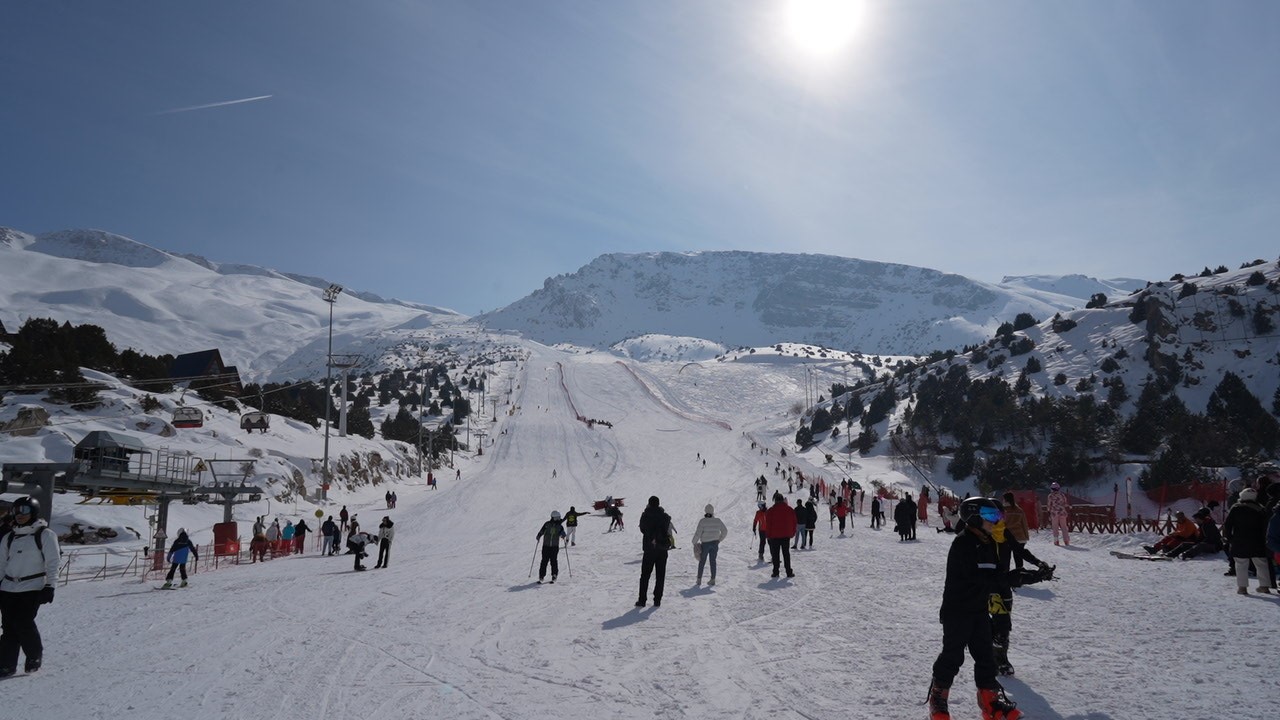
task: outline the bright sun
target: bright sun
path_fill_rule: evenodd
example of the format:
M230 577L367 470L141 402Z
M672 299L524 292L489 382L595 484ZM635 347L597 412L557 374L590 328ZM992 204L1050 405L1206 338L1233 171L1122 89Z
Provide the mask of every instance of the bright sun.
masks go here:
M825 58L836 55L849 45L861 26L866 7L865 0L786 0L785 14L787 31L793 43L803 52L816 58Z

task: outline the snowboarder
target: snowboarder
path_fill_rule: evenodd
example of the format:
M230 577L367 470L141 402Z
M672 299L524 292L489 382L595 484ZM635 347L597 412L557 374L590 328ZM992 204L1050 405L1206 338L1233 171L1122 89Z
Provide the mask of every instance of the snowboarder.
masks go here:
M354 555L354 571L365 571L367 568L360 562L368 555L365 551L366 546L374 540L368 533L360 532L354 532L347 540L348 552Z
M694 554L698 561L697 585L701 585L704 567L709 559L710 569L710 577L708 585L714 586L716 581L718 546L727 536L727 528L721 520L714 516L714 507L708 503L704 508L704 516L698 523L692 538Z
M379 553L375 569L380 569L389 567L389 559L390 549L394 535L394 524L389 517L384 516L378 530Z
M43 647L41 637L35 621L40 605L53 602L60 552L57 536L40 516L40 503L36 498L22 497L13 502L13 526L0 540L0 591L0 618L3 624L0 639L0 678L16 674L19 651L25 654L25 672L36 672L42 665Z
M181 582L180 587L187 587L188 583L186 565L189 554L198 563L198 551L183 528L179 528L177 538L167 553L167 557L171 566L166 576L166 580L162 587L170 589L173 585L174 572L180 572Z
M639 522L643 547L642 570L636 607L645 607L651 574L654 578L654 584L652 598L654 607L660 607L664 588L666 563L670 544L670 516L661 508L658 496L651 496Z
M965 500L960 506L959 515L961 522L948 554L947 567L939 619L943 627L943 647L933 666L932 677L927 699L931 720L951 720L948 705L950 687L963 662L966 646L974 662L978 704L985 720L1018 720L1022 715L997 681L988 608L992 593L998 592L998 556L992 533L1003 517L1000 504L993 499L979 497Z
M541 584L545 578L547 569L549 564L551 571L551 583L554 583L558 575L558 556L560 539L567 535L562 525L561 514L557 511L552 511L550 519L543 524L535 537L536 540L541 540L541 562L539 568L538 584Z

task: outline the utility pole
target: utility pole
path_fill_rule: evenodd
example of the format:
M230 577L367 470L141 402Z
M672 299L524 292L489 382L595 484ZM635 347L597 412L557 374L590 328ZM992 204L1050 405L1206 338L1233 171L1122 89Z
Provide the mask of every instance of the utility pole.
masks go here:
M332 403L331 392L332 368L332 344L333 310L338 296L344 288L332 283L323 293L323 300L329 304L329 317L328 348L326 358L325 414L325 431L322 473L323 477L321 498L326 500L330 483L329 462L330 408Z

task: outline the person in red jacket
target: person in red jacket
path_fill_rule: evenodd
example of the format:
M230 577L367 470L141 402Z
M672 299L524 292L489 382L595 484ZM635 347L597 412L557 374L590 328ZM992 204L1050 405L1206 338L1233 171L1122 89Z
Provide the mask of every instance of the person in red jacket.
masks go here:
M760 501L753 520L752 532L757 533L759 537L758 560L764 562L764 553L767 541L766 522L766 507L764 502Z
M796 576L791 567L789 541L794 536L797 526L796 511L786 503L784 496L780 492L773 495L774 504L766 512L766 529L773 568L772 577L779 577L780 555L785 566L787 578Z

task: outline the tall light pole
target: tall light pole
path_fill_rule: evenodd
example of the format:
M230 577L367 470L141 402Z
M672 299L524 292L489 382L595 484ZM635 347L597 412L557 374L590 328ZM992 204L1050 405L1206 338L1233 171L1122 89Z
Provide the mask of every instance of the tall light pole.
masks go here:
M327 500L327 493L330 482L329 465L329 450L331 391L332 347L333 309L338 296L344 290L340 285L332 284L323 292L323 300L329 304L329 318L328 347L326 359L325 414L325 433L324 444L322 498Z

